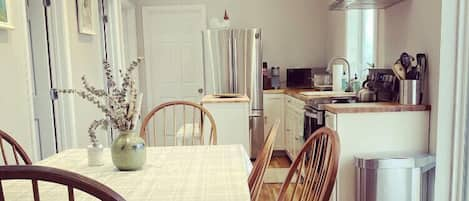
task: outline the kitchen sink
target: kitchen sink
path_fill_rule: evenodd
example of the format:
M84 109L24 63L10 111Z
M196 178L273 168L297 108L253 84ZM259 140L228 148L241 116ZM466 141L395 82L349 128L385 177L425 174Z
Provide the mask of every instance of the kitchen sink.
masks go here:
M354 92L345 92L327 91L306 91L304 92L300 92L301 95L308 96L313 96L330 97L352 97L356 96L356 93Z

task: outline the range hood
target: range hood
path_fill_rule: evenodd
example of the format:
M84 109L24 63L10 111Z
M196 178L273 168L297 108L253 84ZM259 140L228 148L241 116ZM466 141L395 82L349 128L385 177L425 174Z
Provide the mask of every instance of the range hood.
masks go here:
M339 10L358 9L384 9L392 6L404 0L334 0L329 7L329 10Z

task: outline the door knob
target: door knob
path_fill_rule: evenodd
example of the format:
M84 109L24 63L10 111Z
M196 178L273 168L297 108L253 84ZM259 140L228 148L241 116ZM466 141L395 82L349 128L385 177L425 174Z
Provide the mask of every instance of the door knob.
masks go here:
M203 88L199 88L198 91L198 93L202 94L203 92Z

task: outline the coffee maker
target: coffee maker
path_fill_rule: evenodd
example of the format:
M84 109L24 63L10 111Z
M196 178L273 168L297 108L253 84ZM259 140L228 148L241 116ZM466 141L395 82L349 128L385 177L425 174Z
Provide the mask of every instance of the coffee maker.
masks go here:
M368 87L376 92L376 101L381 102L394 102L398 101L399 93L399 80L395 75L391 68L370 68L368 78L367 76Z

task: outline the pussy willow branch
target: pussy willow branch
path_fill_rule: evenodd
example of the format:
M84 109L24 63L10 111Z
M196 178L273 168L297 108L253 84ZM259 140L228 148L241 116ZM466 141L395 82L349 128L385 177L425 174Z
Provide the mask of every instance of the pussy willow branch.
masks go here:
M59 93L75 94L97 106L105 115L108 119L97 120L93 121L88 130L91 141L94 145L98 142L95 134L98 127L105 124L109 124L119 130L130 130L135 128L135 120L138 118L140 110L136 105L140 105L137 102L138 94L135 81L132 77L133 72L143 60L143 58L138 58L130 64L126 69L125 73L120 72L120 75L123 81L120 87L117 86L114 78L111 65L106 60L103 64L105 78L109 88L109 92L103 89L97 89L93 86L91 86L85 76L82 77L82 84L85 90L67 89L58 90Z
M102 119L100 120L94 120L90 126L88 130L89 135L92 145L97 145L98 143L98 141L96 135L96 129L100 126L106 126L108 120L106 119Z

